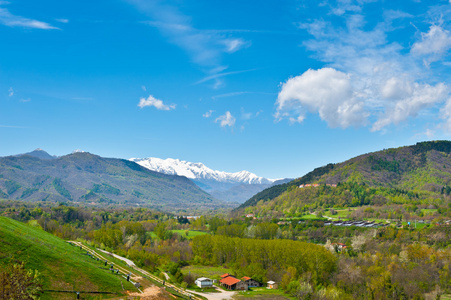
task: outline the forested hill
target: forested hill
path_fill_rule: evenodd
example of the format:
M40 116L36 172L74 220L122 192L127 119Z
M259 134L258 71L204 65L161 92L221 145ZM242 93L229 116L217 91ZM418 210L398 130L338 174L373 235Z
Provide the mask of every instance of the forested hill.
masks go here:
M451 182L451 141L432 141L430 142L420 142L415 145L389 149L362 155L338 164L331 164L318 168L307 174L288 183L269 188L255 195L236 209L239 210L255 205L260 201L268 201L277 197L289 190L302 184L331 184L350 183L364 185L372 187L380 187L396 189L406 191L422 191L441 194L445 190L449 194Z
M74 153L54 159L43 159L29 155L2 157L0 161L0 198L30 201L68 202L87 204L106 205L110 204L128 206L144 206L167 211L171 211L178 206L184 209L221 206L221 202L210 196L185 177L163 174L149 170L133 162L121 159L105 158L88 153Z

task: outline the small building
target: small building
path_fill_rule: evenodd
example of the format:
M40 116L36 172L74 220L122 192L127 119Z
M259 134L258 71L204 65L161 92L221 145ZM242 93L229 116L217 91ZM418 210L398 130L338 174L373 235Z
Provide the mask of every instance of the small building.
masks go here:
M213 285L213 280L208 278L202 277L200 278L198 278L195 282L196 285L201 288L212 287Z
M247 213L246 218L254 218L254 214L248 214Z
M260 287L261 285L261 283L249 277L245 276L240 279L245 282L246 282L249 288L254 287Z
M272 281L268 281L267 284L268 284L267 288L270 289L278 289L278 284L276 282Z
M246 282L236 278L233 276L229 274L225 274L220 276L223 278L219 281L221 286L225 287L226 289L233 290L248 290L248 285Z

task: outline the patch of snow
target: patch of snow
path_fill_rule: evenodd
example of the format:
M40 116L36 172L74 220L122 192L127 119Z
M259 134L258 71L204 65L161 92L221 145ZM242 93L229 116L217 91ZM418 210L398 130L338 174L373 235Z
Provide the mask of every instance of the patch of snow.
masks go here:
M175 175L184 176L191 179L203 179L214 180L218 182L238 184L270 184L279 179L270 179L258 176L248 171L243 171L232 173L221 171L213 170L207 167L202 163L194 163L172 158L164 159L151 157L147 158L131 158L130 161L134 161L144 167L154 171L171 175Z

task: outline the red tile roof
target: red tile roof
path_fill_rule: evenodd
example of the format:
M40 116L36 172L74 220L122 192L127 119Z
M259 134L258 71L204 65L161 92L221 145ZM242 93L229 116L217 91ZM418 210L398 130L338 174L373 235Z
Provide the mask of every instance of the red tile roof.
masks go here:
M238 279L233 277L234 276L229 276L227 277L226 277L220 280L220 283L225 284L231 286L241 281L241 280Z
M252 279L252 278L245 276L241 278L244 282L245 281Z
M229 276L232 276L228 273L224 274L219 276L222 278L225 278Z

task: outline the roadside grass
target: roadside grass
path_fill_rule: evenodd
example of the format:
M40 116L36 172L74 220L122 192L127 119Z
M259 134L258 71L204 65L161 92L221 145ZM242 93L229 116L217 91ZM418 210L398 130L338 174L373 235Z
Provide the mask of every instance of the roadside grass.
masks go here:
M246 291L242 291L238 292L235 298L239 299L243 298L264 299L294 299L283 292L282 290L278 289L269 289L265 287L261 287L257 288L251 288L250 290Z
M451 300L451 294L447 294L445 295L441 295L440 299L443 300Z
M201 288L195 285L190 285L192 286L189 286L188 290L195 292L206 293L220 293L222 292L218 290L217 287Z
M41 276L45 290L101 291L106 292L123 293L122 284L126 290L136 290L133 285L121 277L113 274L101 269L101 263L85 255L86 252L45 231L5 217L0 217L0 268L8 264L23 260L27 269L38 270ZM70 293L59 293L45 292L40 299L74 299L74 294ZM118 297L118 295L103 295L97 294L95 297L107 298ZM83 294L84 298L89 297L89 294Z
M221 267L205 266L195 265L192 265L184 267L182 269L183 274L187 274L190 273L196 279L200 277L206 277L212 279L220 279L220 275L227 273L233 274L231 273L233 273L232 269Z

